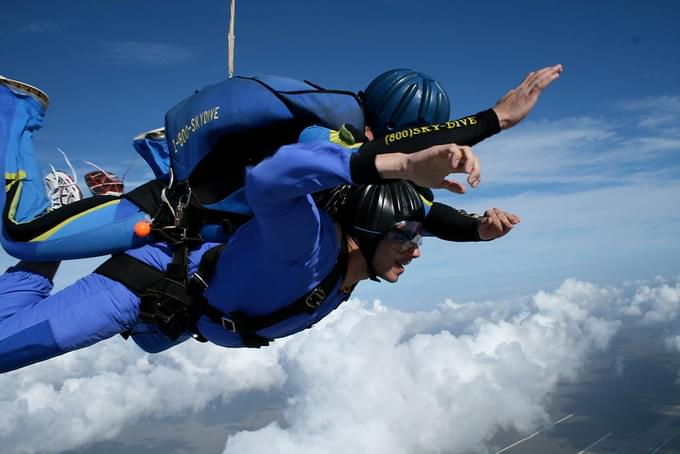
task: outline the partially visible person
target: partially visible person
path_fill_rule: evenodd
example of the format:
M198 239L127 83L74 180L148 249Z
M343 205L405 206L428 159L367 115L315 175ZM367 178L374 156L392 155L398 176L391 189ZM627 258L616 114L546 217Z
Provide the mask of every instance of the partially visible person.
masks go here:
M450 98L440 83L426 74L408 69L397 69L386 71L371 81L365 90L359 93L365 113L366 124L363 132L344 127L337 131L317 126L305 129L299 138L302 143L324 140L358 151L376 153L395 151L409 152L436 144L449 142L461 145L472 146L505 129L511 128L523 120L533 108L543 90L561 75L563 65L553 65L528 74L520 84L502 97L493 108L450 121ZM450 241L488 241L506 235L520 220L519 216L497 208L488 209L481 215L472 214L435 201L432 192L421 189L421 193L429 202L425 226L427 231L438 238ZM471 186L476 187L479 183L479 177L473 172ZM453 186L454 192L465 193L465 186ZM480 168L478 160L474 168Z
M140 346L156 352L193 337L228 347L257 347L312 326L340 305L359 282L374 275L395 283L411 261L420 255L419 240L424 214L422 198L407 179L423 187L450 187L445 177L452 172L472 173L475 157L470 148L453 145L439 145L413 154L391 153L376 155L358 154L329 143L289 144L248 171L245 192L255 216L235 232L226 248L212 250L213 244L205 244L190 253L188 268L199 290L187 293L164 273L172 267L172 254L166 245L147 246L115 257L68 288L50 295L50 280L18 265L0 277L0 371L8 371L87 346L122 332L132 333ZM343 184L351 184L358 195L344 202L336 219L319 209L311 194ZM201 269L209 250L214 251L209 273Z
M336 308L360 281L374 276L394 283L420 253L419 242L427 216L427 199L422 196L421 188L441 188L463 193L464 185L444 179L449 172L466 172L470 186L479 184L479 162L469 146L439 145L405 153L370 148L371 142L356 153L327 142L301 143L286 146L248 171L244 195L255 216L235 232L226 248L207 242L193 247L181 267L170 245L161 243L134 249L118 256L72 286L52 295L50 277L19 263L0 279L0 371L11 370L93 344L119 333L131 334L139 346L150 352L161 351L192 337L230 347L267 345L270 341L308 328ZM311 194L350 184L333 217L319 208ZM191 287L182 286L181 280L191 277ZM184 270L184 277L178 276L177 270Z

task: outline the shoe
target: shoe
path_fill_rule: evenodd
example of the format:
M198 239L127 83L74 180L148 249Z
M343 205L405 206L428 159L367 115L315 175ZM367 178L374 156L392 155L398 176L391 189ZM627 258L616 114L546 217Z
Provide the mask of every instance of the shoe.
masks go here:
M18 91L22 93L27 94L31 96L40 102L44 110L47 110L49 103L49 98L47 94L43 91L36 87L26 83L19 81L10 79L0 75L0 83L7 86L14 91Z
M159 128L144 132L138 135L133 138L134 141L146 139L157 140L164 140L166 137L165 130L162 126L161 128Z
M123 180L114 174L105 170L93 163L88 161L84 161L88 164L98 169L85 174L85 182L93 195L108 195L121 196L124 191L124 185Z
M83 198L82 192L72 177L62 171L52 168L52 171L45 176L45 183L51 205L49 209L51 211L79 200Z
M48 212L82 199L83 195L77 184L77 175L70 161L64 152L59 147L57 151L61 152L66 162L70 169L73 176L68 175L65 171L57 170L52 165L51 170L45 177L45 184L48 197L51 205Z

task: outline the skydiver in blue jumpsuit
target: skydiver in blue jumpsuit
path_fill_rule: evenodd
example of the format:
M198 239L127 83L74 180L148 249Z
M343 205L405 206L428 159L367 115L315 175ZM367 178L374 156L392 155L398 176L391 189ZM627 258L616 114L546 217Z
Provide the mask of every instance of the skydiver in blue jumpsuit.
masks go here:
M236 232L219 258L210 286L204 294L208 302L226 313L240 312L250 317L271 313L314 288L333 269L343 249L347 249L347 268L321 306L311 313L293 316L256 334L271 339L286 336L311 326L337 307L357 282L369 277L367 264L356 242L342 233L329 215L318 208L311 194L343 184L380 183L386 178L407 178L425 186L440 186L444 176L454 171L473 172L471 149L454 146L440 146L409 155L389 154L377 156L372 162L336 145L319 142L286 146L248 172L245 188L247 199L256 216ZM46 277L38 278L42 285L36 290L34 273L15 268L0 278L0 286L5 289L3 301L15 300L7 295L20 294L21 308L12 303L12 314L4 312L0 327L3 337L0 341L1 371L7 371L88 345L130 329L134 336L138 318L139 297L121 284L98 274L90 274L64 290L47 297L50 285ZM395 283L407 264L420 254L417 244L410 242L418 235L415 228L405 232L403 239L384 239L385 243L378 244L373 263L377 276ZM196 324L196 332L211 342L228 347L243 346L241 337L202 316ZM170 255L161 245L144 247L127 253L143 262L162 269L170 260ZM395 227L399 221L422 222L423 210L422 204L404 218L392 215ZM207 244L191 254L190 273L195 269L195 258L211 245ZM390 231L372 233L376 238L386 236Z
M285 336L311 326L338 306L357 282L374 274L394 283L411 260L419 256L418 239L425 215L422 199L411 187L397 182L389 197L380 192L385 185L363 187L367 192L354 197L356 206L335 220L318 208L310 194L343 184L382 183L384 178L406 178L424 186L453 187L443 183L443 177L452 171L463 171L470 174L469 182L477 179L477 161L469 148L453 146L435 146L410 155L392 153L376 156L370 154L358 155L330 143L316 142L287 146L249 171L245 187L247 200L256 216L236 232L219 258L210 286L203 294L208 302L228 313L240 312L252 317L267 314L314 288L335 265L341 252L345 249L347 266L331 292L313 313L296 315L257 333L269 339ZM86 346L124 331L130 332L137 343L148 351L159 351L191 337L189 331L173 341L161 340L162 335L155 327L139 322L139 298L122 284L97 274L91 274L52 296L50 276L43 276L19 264L0 278L3 294L0 306L0 371L7 371ZM400 197L415 201L408 212L391 211L382 224L366 216L362 219L352 218L351 212L366 212L364 205L376 192L394 207ZM195 327L198 334L219 345L234 347L243 346L242 337L201 316ZM171 260L167 245L157 244L128 251L128 255L163 270ZM194 273L203 253L214 245L207 243L192 251L189 257L189 272ZM264 279L268 285L255 285ZM363 253L372 250L368 257Z

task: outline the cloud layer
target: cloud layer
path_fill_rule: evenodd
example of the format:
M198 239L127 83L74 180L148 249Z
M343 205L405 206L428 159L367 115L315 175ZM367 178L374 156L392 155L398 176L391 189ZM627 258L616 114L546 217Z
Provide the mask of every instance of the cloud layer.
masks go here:
M590 308L611 297L609 292L574 281L568 281L554 294L541 293L526 301L462 306L449 303L430 313L402 313L390 310L379 304L369 307L356 302L326 323L323 329L307 332L293 338L282 352L282 366L294 388L293 398L286 414L286 429L275 422L258 431L239 433L228 440L225 453L255 453L272 446L280 453L325 453L348 452L405 453L485 451L491 436L501 427L527 431L546 421L544 405L559 380L575 379L587 355L595 350L604 349L619 326L618 322L592 316Z
M677 318L679 311L680 281L659 280L655 282L629 283L619 288L600 287L581 281L567 280L554 292L541 292L529 298L461 305L448 300L433 311L410 313L396 311L376 302L369 304L355 299L318 326L261 351L231 350L190 342L161 355L144 355L120 338L0 377L0 436L14 452L59 452L115 437L123 427L146 420L200 411L216 399L225 401L247 391L276 390L289 398L284 425L274 423L255 431L238 433L227 440L225 454L259 452L265 449L283 453L386 452L395 453L430 452L487 452L489 441L499 428L513 428L525 433L546 422L546 405L558 381L577 380L579 371L590 354L604 349L622 323L652 324ZM675 349L677 338L668 338L667 345Z
M134 424L144 418L160 418L204 409L208 403L217 399L228 400L237 393L250 390L264 390L281 385L285 377L277 361L277 351L273 349L260 352L242 350L226 352L220 348L189 343L166 354L150 356L141 353L131 344L118 338L35 366L0 376L0 434L5 452L23 453L30 452L58 452L79 447L92 442L114 438L123 426Z

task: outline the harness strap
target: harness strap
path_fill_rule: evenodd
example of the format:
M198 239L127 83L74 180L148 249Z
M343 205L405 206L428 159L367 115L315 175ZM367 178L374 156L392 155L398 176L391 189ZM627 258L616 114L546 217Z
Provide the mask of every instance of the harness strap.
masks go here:
M214 322L221 325L228 331L243 332L249 332L253 333L272 326L283 321L296 316L306 314L311 314L320 307L323 302L333 289L346 268L346 257L343 253L331 271L314 289L290 304L279 309L269 314L254 316L250 316L238 311L226 314L210 304L203 298L199 299L200 312Z
M209 303L201 294L207 289L218 259L225 246L221 245L210 249L204 253L198 270L186 284L170 277L166 274L126 254L115 255L98 267L94 272L123 284L140 297L140 319L146 322L157 323L163 332L172 340L176 339L183 333L190 330L198 341L205 341L196 328L197 319L204 315L227 331L239 334L245 346L257 348L268 345L271 340L255 332L272 326L297 315L310 314L320 307L346 269L346 255L342 253L333 269L317 287L288 305L270 314L255 316L249 316L238 311L227 314Z
M173 341L190 328L197 317L193 308L193 296L187 293L185 283L174 280L164 273L126 254L119 254L113 256L97 268L94 272L119 282L123 284L140 298L140 319L145 322L158 324L162 331ZM130 333L126 332L122 336L127 338Z

